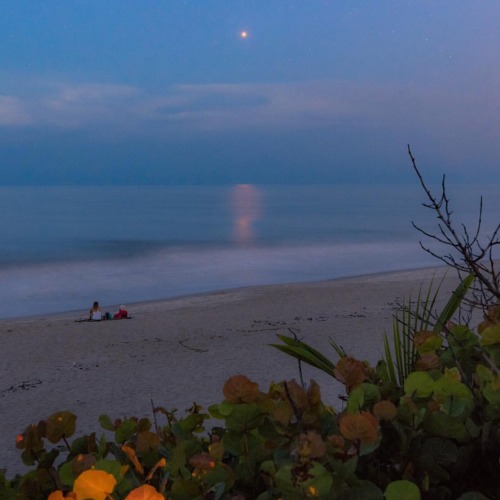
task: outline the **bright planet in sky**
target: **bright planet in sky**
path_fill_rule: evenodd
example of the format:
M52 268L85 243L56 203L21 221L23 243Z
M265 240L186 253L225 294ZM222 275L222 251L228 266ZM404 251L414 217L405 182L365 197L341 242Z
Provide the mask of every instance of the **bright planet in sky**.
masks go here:
M246 31L241 31L240 33L240 37L244 39L248 37L248 32Z

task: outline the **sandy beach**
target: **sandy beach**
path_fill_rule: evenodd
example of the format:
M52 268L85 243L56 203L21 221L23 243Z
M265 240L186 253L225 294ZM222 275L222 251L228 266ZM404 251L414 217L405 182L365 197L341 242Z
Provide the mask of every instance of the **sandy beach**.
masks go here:
M28 424L37 422L58 410L69 410L77 414L77 435L93 431L102 434L97 418L103 412L114 418L126 416L152 416L151 403L184 412L195 401L204 407L222 400L222 384L232 374L244 374L259 383L262 390L267 390L270 382L299 377L297 362L268 345L276 341L276 334L295 332L299 337L335 359L335 353L328 342L331 337L353 356L374 362L383 356L383 334L392 331L392 319L395 308L405 299L416 296L420 287L426 291L432 279L437 284L447 269L422 269L319 282L244 288L156 302L127 304L131 320L88 322L76 320L87 318L89 304L80 311L42 317L0 321L0 351L2 358L0 393L0 469L7 469L7 477L24 470L14 439ZM304 367L305 380L315 379L320 383L324 401L338 408L341 404L337 396L341 390L333 379L315 370ZM441 287L440 304L445 302L459 281L450 269ZM117 306L103 304L103 309L114 312Z

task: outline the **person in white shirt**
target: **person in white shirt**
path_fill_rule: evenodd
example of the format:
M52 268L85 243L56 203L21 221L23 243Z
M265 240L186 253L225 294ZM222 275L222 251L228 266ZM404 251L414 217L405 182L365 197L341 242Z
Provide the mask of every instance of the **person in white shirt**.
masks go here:
M102 312L98 302L96 300L93 304L92 308L90 310L90 314L89 319L93 321L98 321L102 320Z

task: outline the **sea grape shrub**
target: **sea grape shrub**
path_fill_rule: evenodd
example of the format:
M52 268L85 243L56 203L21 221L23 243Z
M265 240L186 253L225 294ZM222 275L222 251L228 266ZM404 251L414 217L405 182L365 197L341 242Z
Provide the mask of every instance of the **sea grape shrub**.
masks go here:
M98 439L94 433L68 441L74 431L75 416L69 412L60 412L26 429L18 443L26 464L36 467L23 476L18 476L9 481L1 475L0 490L2 498L59 499L63 498L128 499L140 498L203 499L222 498L341 498L354 492L371 494L373 498L383 498L382 490L375 485L356 477L356 465L361 451L379 442L379 418L366 412L345 416L340 420L333 410L323 404L318 385L313 381L307 391L294 380L271 384L267 393L261 392L258 385L243 376L235 376L226 381L223 391L227 398L222 402L211 406L207 415L196 404L181 418L161 407L155 409L155 415L163 415L167 423L153 426L149 419L131 418L113 421L103 414L99 419L102 427L107 434ZM215 428L207 435L202 435L207 418L221 418L225 427ZM59 423L48 435L49 423Z
M346 389L348 396L344 413L361 416L365 411L378 417L380 428L380 445L366 454L360 446L356 475L383 488L387 482L393 483L401 478L417 485L423 498L494 498L500 498L500 320L499 307L492 308L476 334L467 326L448 324L443 332L425 331L417 332L412 340L417 353L413 369L406 378L402 387L393 387L381 361L377 366L377 376Z

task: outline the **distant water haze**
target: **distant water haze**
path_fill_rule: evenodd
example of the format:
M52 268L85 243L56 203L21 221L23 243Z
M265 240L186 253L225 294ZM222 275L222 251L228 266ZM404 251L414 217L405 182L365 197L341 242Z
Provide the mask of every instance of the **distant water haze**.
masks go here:
M435 215L421 206L425 196L418 186L377 185L301 186L262 186L243 184L234 186L8 187L0 188L0 316L4 318L72 311L82 315L96 299L105 307L122 303L159 299L236 287L330 279L361 274L430 266L440 263L419 248L421 235L412 228L411 220L431 230L436 222ZM449 190L458 223L473 224L477 217L480 194L485 198L484 223L485 235L496 224L500 210L497 186L474 187L454 186Z

